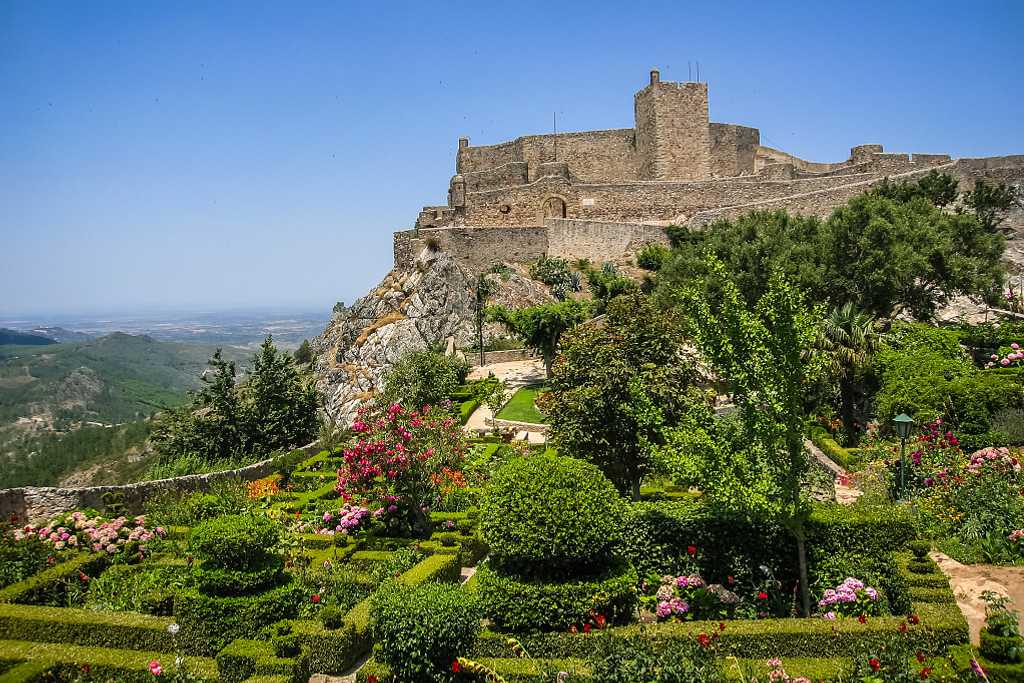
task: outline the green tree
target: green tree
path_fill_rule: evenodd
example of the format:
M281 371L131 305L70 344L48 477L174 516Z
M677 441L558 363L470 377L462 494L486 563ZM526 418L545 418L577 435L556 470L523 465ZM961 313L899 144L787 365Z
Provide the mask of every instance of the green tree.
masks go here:
M586 301L568 300L519 309L510 309L500 306L487 308L487 316L489 320L503 324L509 332L522 338L528 347L533 348L542 355L547 376L551 377L552 367L558 348L559 342L563 334L588 319L590 308Z
M822 322L817 349L826 359L829 373L838 383L840 411L845 446L857 446L858 432L854 426L858 387L870 362L880 343L880 337L875 330L875 320L855 308L851 301L833 310Z
M303 445L317 438L319 427L319 396L310 378L299 371L293 358L286 353L278 351L269 335L253 358L253 363L242 391L242 405L244 413L245 437L242 446L243 453L268 453L279 449Z
M600 269L588 268L586 274L588 285L596 305L595 313L599 314L603 312L610 301L618 296L637 290L638 286L636 282L620 273L613 263L605 262Z
M659 441L664 428L676 425L700 391L695 388L697 376L693 360L684 353L684 338L678 318L673 312L659 309L647 296L634 292L613 300L601 325L580 326L563 337L561 353L554 367L550 391L544 398L546 412L550 421L550 436L560 453L589 461L598 466L623 494L638 499L641 481L652 469L650 447Z
M1022 191L1017 186L1008 186L1004 184L992 185L988 184L982 178L975 182L974 189L963 194L964 203L974 214L985 229L990 232L995 232L1013 208L1022 206Z
M1001 258L1004 248L1004 237L985 228L972 214L943 212L922 196L901 203L877 194L865 194L837 209L825 223L819 246L826 270L827 298L835 305L852 302L871 316L888 319L906 307L917 319L930 320L936 309L956 295L984 295L1000 288L1004 273Z
M313 359L312 351L308 339L304 339L294 353L293 357L296 362L300 364L309 364Z
M425 405L434 405L450 398L464 381L470 370L469 364L462 358L455 356L449 356L435 350L424 350L420 351L408 351L399 358L385 377L385 387L379 402L383 405L399 404L411 409L417 409Z
M497 283L490 279L487 273L480 272L477 278L474 289L474 313L477 341L479 348L479 366L485 366L484 333L484 324L486 316L487 301L498 291Z
M937 207L945 207L955 202L959 196L959 184L957 179L950 175L933 170L916 181L910 181L904 180L897 183L885 178L881 183L870 190L869 194L888 198L895 201L905 203L919 197L924 198Z
M686 436L693 453L702 458L701 466L695 469L704 479L702 486L714 503L723 508L775 519L793 534L797 545L801 598L804 614L810 613L807 571L805 526L811 507L800 486L809 466L803 443L804 419L803 399L805 385L812 373L807 354L817 335L814 315L810 313L800 292L779 272L770 277L767 290L754 307L745 302L738 286L730 278L723 263L712 258L707 269L722 283L720 295L713 300L700 287L689 287L682 298L694 330L698 349L728 383L738 406L744 434L745 448L737 452L725 447L699 428Z

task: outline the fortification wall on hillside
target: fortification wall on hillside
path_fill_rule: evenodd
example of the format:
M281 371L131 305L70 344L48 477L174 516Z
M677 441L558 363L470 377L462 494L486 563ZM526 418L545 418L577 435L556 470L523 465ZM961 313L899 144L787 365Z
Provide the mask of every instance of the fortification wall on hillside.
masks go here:
M710 165L711 175L715 177L731 177L754 174L755 170L755 158L760 139L759 129L739 125L710 123Z
M564 219L549 219L544 222L547 234L547 256L571 259L585 258L595 262L611 260L636 251L645 245L653 243L669 245L669 241L664 228L660 226L630 223Z

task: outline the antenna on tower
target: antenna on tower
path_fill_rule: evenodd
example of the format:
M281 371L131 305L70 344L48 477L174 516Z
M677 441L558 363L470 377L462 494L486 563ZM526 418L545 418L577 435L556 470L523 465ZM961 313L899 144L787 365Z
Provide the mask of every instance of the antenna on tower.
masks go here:
M688 63L688 81L692 81L692 68L691 61L688 60L687 65Z
M697 82L700 82L700 65L698 60L696 63L697 78Z

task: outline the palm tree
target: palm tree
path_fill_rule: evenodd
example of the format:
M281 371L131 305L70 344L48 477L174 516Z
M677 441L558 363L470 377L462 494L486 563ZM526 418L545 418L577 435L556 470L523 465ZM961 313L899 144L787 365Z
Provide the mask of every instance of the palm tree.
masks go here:
M819 342L819 349L825 357L831 373L838 380L841 417L844 445L851 447L856 445L858 438L857 430L854 428L857 386L879 345L881 337L876 330L874 318L854 306L852 302L848 302L830 313L823 322Z

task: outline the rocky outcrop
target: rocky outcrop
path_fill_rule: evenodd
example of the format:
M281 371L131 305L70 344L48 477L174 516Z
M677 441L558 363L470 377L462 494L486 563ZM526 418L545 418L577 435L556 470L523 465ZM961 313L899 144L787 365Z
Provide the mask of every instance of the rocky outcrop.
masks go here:
M382 387L386 372L402 353L408 350L421 350L454 336L457 344L470 342L473 335L473 298L470 278L448 253L425 250L419 259L419 267L410 271L391 271L378 286L349 308L337 309L326 330L310 344L316 356L314 365L318 386L325 400L328 415L347 425L361 402L371 399Z
M417 266L410 270L392 270L379 285L349 308L337 307L325 331L310 344L316 358L314 365L318 386L324 398L326 412L339 423L348 424L361 403L369 400L382 390L386 373L402 354L411 350L424 350L453 338L456 349L475 343L474 276L466 272L448 252L426 248L416 258ZM498 288L488 303L517 307L528 306L553 300L546 287L529 279L522 266L513 266L498 274L489 275Z

